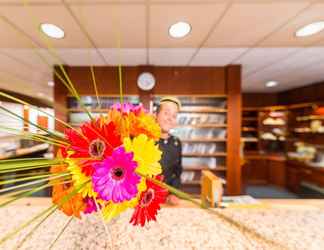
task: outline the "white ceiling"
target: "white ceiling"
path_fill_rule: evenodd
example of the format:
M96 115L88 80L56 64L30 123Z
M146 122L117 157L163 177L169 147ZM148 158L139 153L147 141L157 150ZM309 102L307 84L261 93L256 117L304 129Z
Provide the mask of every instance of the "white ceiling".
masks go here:
M124 65L140 65L144 64L161 65L200 66L222 66L230 64L243 64L243 90L247 92L265 92L280 91L305 85L324 80L324 32L307 38L296 38L293 33L299 28L314 21L324 20L324 0L160 0L29 0L27 5L23 5L24 0L0 0L0 87L33 96L43 92L45 97L52 96L52 88L46 84L52 77L51 65L59 62L70 65L116 65L120 62ZM66 37L61 40L47 39L37 31L41 22L55 23L66 31ZM190 35L182 39L173 39L168 36L168 26L180 20L188 21L192 27ZM266 89L264 85L267 80L275 80L280 82L279 86L271 89ZM118 49L118 40L120 40L120 49ZM49 50L57 56L50 55Z

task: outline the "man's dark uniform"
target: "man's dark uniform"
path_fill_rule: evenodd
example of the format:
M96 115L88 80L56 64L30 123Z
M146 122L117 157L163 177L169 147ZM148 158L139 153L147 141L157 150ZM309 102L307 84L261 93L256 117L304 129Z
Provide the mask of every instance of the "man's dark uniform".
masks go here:
M181 141L176 137L171 135L166 139L162 139L162 137L159 141L159 148L162 152L162 157L160 162L162 167L162 173L164 176L164 182L167 184L172 186L176 188L179 188L181 183L180 178L182 171L181 152L182 148L181 145Z

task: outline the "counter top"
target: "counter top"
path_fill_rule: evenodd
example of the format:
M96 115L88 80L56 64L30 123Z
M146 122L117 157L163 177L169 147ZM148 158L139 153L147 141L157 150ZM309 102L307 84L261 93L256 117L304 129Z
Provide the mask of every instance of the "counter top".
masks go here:
M133 210L129 210L108 224L109 233L105 232L101 219L95 215L85 216L82 220L74 219L52 249L109 249L109 246L113 245L112 249L124 250L151 249L161 250L170 249L178 249L182 250L189 249L264 249L268 250L279 249L320 249L324 244L324 222L324 200L261 200L271 206L249 209L238 208L232 209L215 209L221 214L229 217L251 229L256 231L264 237L275 242L275 246L263 241L250 234L235 227L225 220L216 215L208 213L204 209L195 208L187 202L181 202L179 206L162 208L157 216L158 221L147 224L144 228L132 226L128 223ZM45 209L50 203L50 198L30 198L18 202L13 205L0 209L0 236L12 230L32 216ZM47 249L67 220L66 216L57 210L24 244L20 249ZM13 249L28 231L28 229L15 238L10 240L3 245L4 249ZM113 242L110 241L109 232L112 236Z
M323 173L324 173L324 167L317 167L307 163L307 162L300 161L296 160L287 160L288 165L290 162L290 164L299 166L304 168L308 168L312 170L319 171Z

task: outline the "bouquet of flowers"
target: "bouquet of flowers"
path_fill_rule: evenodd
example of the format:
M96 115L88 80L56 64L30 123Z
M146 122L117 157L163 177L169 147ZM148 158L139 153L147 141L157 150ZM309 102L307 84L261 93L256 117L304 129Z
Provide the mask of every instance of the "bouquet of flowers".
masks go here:
M156 140L160 137L160 129L153 116L146 111L141 105L137 106L126 103L124 104L115 104L109 109L108 114L81 125L80 130L70 129L65 130L65 137L68 144L59 148L58 157L64 159L64 164L51 166L51 173L56 174L66 173L67 175L51 181L53 185L52 199L66 215L80 218L81 214L89 214L101 210L104 218L108 221L128 208L133 208L134 212L130 222L134 225L144 226L145 222L156 219L157 212L160 208L160 204L165 202L168 191L156 183L161 180L161 168L160 164L161 152L156 144ZM61 206L60 203L62 198L77 188L77 193Z

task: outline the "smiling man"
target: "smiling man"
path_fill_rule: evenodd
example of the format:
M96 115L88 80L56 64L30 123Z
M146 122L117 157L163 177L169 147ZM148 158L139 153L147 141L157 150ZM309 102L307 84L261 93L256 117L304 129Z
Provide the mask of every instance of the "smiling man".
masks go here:
M177 115L181 107L181 103L177 98L173 97L165 97L161 99L160 104L157 110L157 121L162 129L161 137L159 141L159 147L162 152L161 162L163 173L164 178L164 182L176 188L179 188L181 183L180 178L182 172L181 155L181 144L180 140L176 137L170 134L170 130L176 127L177 123ZM178 199L176 196L170 195L168 199L170 204L178 204Z

